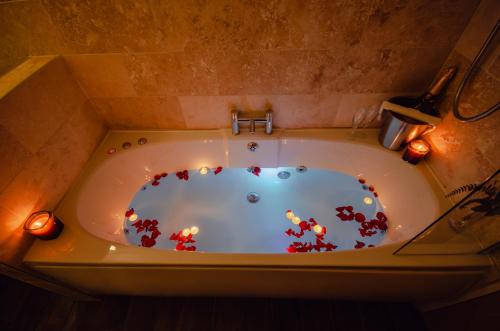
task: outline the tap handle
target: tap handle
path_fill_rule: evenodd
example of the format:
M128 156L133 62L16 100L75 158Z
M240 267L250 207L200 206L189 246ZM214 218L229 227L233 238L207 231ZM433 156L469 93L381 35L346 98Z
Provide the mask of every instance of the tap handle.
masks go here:
M266 111L266 122L265 133L270 135L271 133L272 135L273 117L273 113L271 109L270 109Z
M238 119L238 111L237 109L233 109L231 112L232 128L232 133L233 135L237 135L240 133Z

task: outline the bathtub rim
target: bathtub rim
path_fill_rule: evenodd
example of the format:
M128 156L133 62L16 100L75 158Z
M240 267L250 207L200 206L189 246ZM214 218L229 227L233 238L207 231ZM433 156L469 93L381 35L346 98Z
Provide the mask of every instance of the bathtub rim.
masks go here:
M391 254L406 241L367 249L301 254L267 254L194 252L178 252L167 250L142 248L115 243L99 238L85 230L75 217L65 217L67 226L60 239L50 242L36 241L24 259L25 263L32 265L152 265L187 266L259 266L320 267L401 268L417 268L422 266L422 259L413 257L407 258ZM72 203L68 203L77 193L85 177L97 165L107 159L105 152L113 141L121 141L125 134L128 139L137 138L142 135L158 132L167 136L172 135L177 139L185 135L191 140L195 136L206 139L207 135L224 140L230 135L230 130L221 129L217 130L110 130L89 161L56 210L57 214L70 212ZM378 145L376 137L379 129L358 129L353 138L351 129L299 129L297 130L278 130L270 137L262 134L231 136L234 140L247 140L253 138L261 140L280 140L285 137L318 140L331 140L365 144L384 150ZM453 268L459 265L479 266L483 267L490 264L483 257L473 256L466 257L450 255L446 262L427 256L424 264L428 267ZM442 189L429 167L424 162L416 166L425 173L434 189Z

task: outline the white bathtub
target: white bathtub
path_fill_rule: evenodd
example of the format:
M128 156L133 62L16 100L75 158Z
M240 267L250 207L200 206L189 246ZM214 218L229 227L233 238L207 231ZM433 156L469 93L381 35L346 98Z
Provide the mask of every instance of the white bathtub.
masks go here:
M350 130L309 130L276 132L271 136L243 134L235 137L225 130L214 131L150 132L112 131L95 153L81 176L64 199L56 212L67 226L59 239L48 242L36 242L24 260L30 266L91 292L151 295L233 295L337 297L344 298L426 300L447 295L470 284L487 268L488 262L484 257L474 256L396 256L392 254L400 245L415 235L438 217L448 206L439 187L424 163L414 166L402 161L399 153L385 150L376 143L377 130L364 130L352 135ZM170 249L147 248L130 245L124 232L124 214L138 189L156 174L167 172L172 176L179 170L206 167L242 168L257 166L264 168L294 167L305 164L308 168L329 169L366 180L376 188L381 206L389 219L387 232L375 248L315 253L292 254L262 251L258 254L213 252L209 251L181 252ZM260 145L256 152L247 151L246 145L252 140ZM124 142L132 142L132 147L126 150L121 147ZM137 140L144 137L148 144L138 145ZM107 152L116 147L116 153Z

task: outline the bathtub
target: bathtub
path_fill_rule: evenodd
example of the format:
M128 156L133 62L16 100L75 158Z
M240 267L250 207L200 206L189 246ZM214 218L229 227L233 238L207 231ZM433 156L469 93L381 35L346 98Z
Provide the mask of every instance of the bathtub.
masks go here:
M400 153L383 149L377 142L377 130L359 130L353 134L350 130L332 129L328 130L293 130L277 131L270 136L244 134L233 136L226 130L196 131L111 131L91 158L80 176L54 213L66 224L63 234L54 241L36 241L24 259L28 266L90 293L144 295L202 295L327 297L344 299L426 301L455 294L473 284L490 265L483 255L393 255L394 251L433 221L450 206L437 182L424 162L414 166L402 161ZM383 214L386 219L384 227L373 221L373 235L361 236L359 214L367 221ZM257 142L258 148L251 152L247 147L249 142ZM258 203L249 200L249 193L257 193ZM354 212L341 209L353 204Z

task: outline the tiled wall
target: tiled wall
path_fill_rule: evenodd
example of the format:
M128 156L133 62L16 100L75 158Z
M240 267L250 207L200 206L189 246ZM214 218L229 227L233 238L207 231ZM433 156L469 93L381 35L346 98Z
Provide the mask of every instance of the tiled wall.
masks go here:
M229 126L229 103L248 109L261 108L267 100L274 105L276 125L282 127L317 127L350 126L353 112L361 108L376 108L380 100L395 94L421 92L431 81L465 27L480 0L275 0L166 0L115 0L101 1L79 0L27 0L23 1L0 1L0 73L27 55L62 54L84 90L111 128L213 128Z
M433 151L430 158L430 164L447 190L451 190L465 184L480 182L500 167L500 113L498 112L487 118L473 123L463 123L454 118L452 111L452 100L459 83L468 67L497 21L500 17L500 3L496 0L483 0L469 24L447 59L443 67L454 65L459 66L459 72L448 89L446 97L440 109L443 117L443 122L435 131L428 135L428 140L432 143ZM466 116L476 114L492 106L500 101L500 44L497 39L480 69L470 85L465 88L461 101L460 111Z
M21 248L29 245L29 238L23 235L21 229L24 219L34 210L53 210L82 169L88 158L105 134L106 129L105 125L88 101L62 59L49 56L32 58L0 79L0 154L2 158L0 165L0 248L0 262L14 261L17 254L22 252Z

